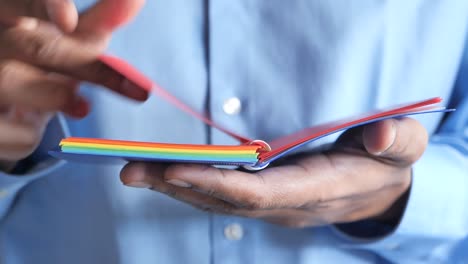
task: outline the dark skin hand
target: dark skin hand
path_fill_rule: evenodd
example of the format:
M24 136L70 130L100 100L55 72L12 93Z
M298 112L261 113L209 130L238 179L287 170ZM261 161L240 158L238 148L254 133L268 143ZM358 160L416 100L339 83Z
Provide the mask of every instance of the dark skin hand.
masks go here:
M81 80L98 84L127 97L138 100L145 100L148 96L146 92L127 81L118 73L100 62L97 58L105 49L113 31L133 17L143 5L144 0L101 0L80 16L71 0L0 0L0 171L9 171L20 160L28 156L35 150L42 138L46 125L55 113L62 112L76 118L81 118L87 115L90 107L86 99L78 95L78 84Z
M284 226L300 228L330 224L351 222L368 219L391 222L401 216L404 199L400 199L407 194L411 181L411 166L423 153L428 141L427 132L419 122L410 118L401 118L382 121L351 130L344 134L331 150L318 154L310 154L288 160L286 164L265 169L256 173L249 173L236 170L218 169L210 166L186 164L128 163L121 172L121 181L128 186L151 189L192 205L197 208L211 212L259 219Z

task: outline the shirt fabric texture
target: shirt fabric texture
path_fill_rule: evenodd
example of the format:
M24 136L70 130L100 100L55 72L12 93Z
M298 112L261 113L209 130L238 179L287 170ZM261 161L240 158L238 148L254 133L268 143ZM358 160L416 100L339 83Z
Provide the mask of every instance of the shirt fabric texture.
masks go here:
M177 109L156 95L141 105L90 84L83 84L82 91L92 102L92 114L80 122L59 115L51 122L41 145L30 159L35 164L20 176L0 173L0 263L224 263L228 264L245 263L466 263L468 259L468 147L468 56L464 54L468 21L468 1L383 1L219 0L150 0L136 19L114 34L108 52L123 58L199 112L208 112L215 122L248 137L269 140L317 124L373 109L438 96L445 98L445 104L458 109L449 115L431 114L416 117L432 135L425 155L413 166L413 179L407 206L398 226L385 236L351 236L331 226L299 229L290 229L251 219L205 213L153 191L124 187L119 180L120 166L67 163L50 158L47 154L64 136L76 136L162 142L216 144L236 144L235 140ZM223 112L223 103L234 96L243 104L240 113L230 115ZM224 229L231 224L241 225L243 234L239 240L229 240ZM81 11L94 3L90 0L76 1ZM330 136L311 146L333 142L337 136Z

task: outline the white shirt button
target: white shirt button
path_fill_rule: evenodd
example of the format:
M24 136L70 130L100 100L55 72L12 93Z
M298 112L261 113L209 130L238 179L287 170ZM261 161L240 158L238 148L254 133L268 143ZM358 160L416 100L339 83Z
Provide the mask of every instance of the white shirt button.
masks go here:
M235 97L231 97L224 102L223 106L223 110L226 114L230 115L234 115L239 113L240 112L242 108L242 104L239 98Z
M243 229L241 225L236 223L235 223L227 225L224 229L224 233L225 237L229 240L235 241L240 240L242 239L244 234Z

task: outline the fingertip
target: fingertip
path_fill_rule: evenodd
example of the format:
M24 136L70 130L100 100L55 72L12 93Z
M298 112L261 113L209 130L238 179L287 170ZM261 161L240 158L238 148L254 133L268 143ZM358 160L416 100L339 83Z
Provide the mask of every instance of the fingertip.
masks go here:
M126 185L132 182L141 182L143 181L145 177L144 178L146 168L144 163L134 162L128 162L122 169L120 173L120 179L122 183Z
M74 100L72 104L65 109L64 112L68 114L71 118L81 119L85 117L89 114L91 106L90 105L87 99L79 95L76 95L73 100Z
M363 134L365 147L370 153L386 159L391 160L405 166L412 164L419 159L424 152L428 141L428 133L424 126L416 120L408 117L402 117L404 118L391 119L380 121L374 125L370 126L365 129Z
M145 90L127 79L124 79L121 85L120 90L122 94L129 97L142 102L146 101L149 97L149 93Z
M128 0L120 1L120 3L116 5L114 0L102 1L105 2L112 2L112 7L110 15L108 20L107 28L109 31L113 31L118 28L128 23L134 18L144 5L145 1L143 0Z
M153 90L155 84L147 77L130 64L124 60L117 57L103 54L98 57L98 64L96 64L98 70L104 68L111 74L115 76L119 81L117 89L117 92L136 100L141 101L146 101L149 97L150 92ZM102 72L101 70L96 72Z
M39 25L39 21L37 18L29 17L22 17L18 18L15 24L15 26L21 29L25 30L32 31L37 29Z
M166 165L159 163L137 162L130 162L124 166L120 173L120 179L124 185L135 187L133 183L144 183L151 184L162 175Z
M363 142L366 149L370 154L378 156L381 155L392 146L395 140L397 131L396 130L396 121L393 119L388 119L366 125L363 130Z
M91 111L91 107L88 101L82 98L81 98L79 103L74 112L75 117L79 119L85 118L90 112Z
M80 15L78 27L79 31L91 34L105 35L111 33L121 26L127 23L136 16L136 15L143 6L145 2L144 0L122 0L118 1L112 0L100 0L92 7L84 13Z
M78 22L78 13L77 9L75 5L72 1L68 0L46 0L46 10L50 20L56 25L63 31L67 33L71 33L76 29Z

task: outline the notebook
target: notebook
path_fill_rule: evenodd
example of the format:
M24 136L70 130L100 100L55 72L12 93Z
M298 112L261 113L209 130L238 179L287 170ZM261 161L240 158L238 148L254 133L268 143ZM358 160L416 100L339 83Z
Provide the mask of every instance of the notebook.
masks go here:
M207 124L231 136L239 141L239 145L210 145L130 141L96 138L84 138L70 137L62 140L57 148L49 152L54 157L74 162L117 163L135 161L181 163L198 163L214 165L228 165L241 166L249 170L260 170L266 168L269 164L308 143L334 133L373 122L390 118L420 114L455 111L453 109L447 109L440 105L442 99L438 97L371 111L347 118L309 127L288 135L267 142L260 139L251 139L224 128L203 115L195 111L172 95L167 91L146 77L135 68L125 61L115 56L103 55L100 60L120 73L133 83L149 92L153 92L172 103L178 108Z

